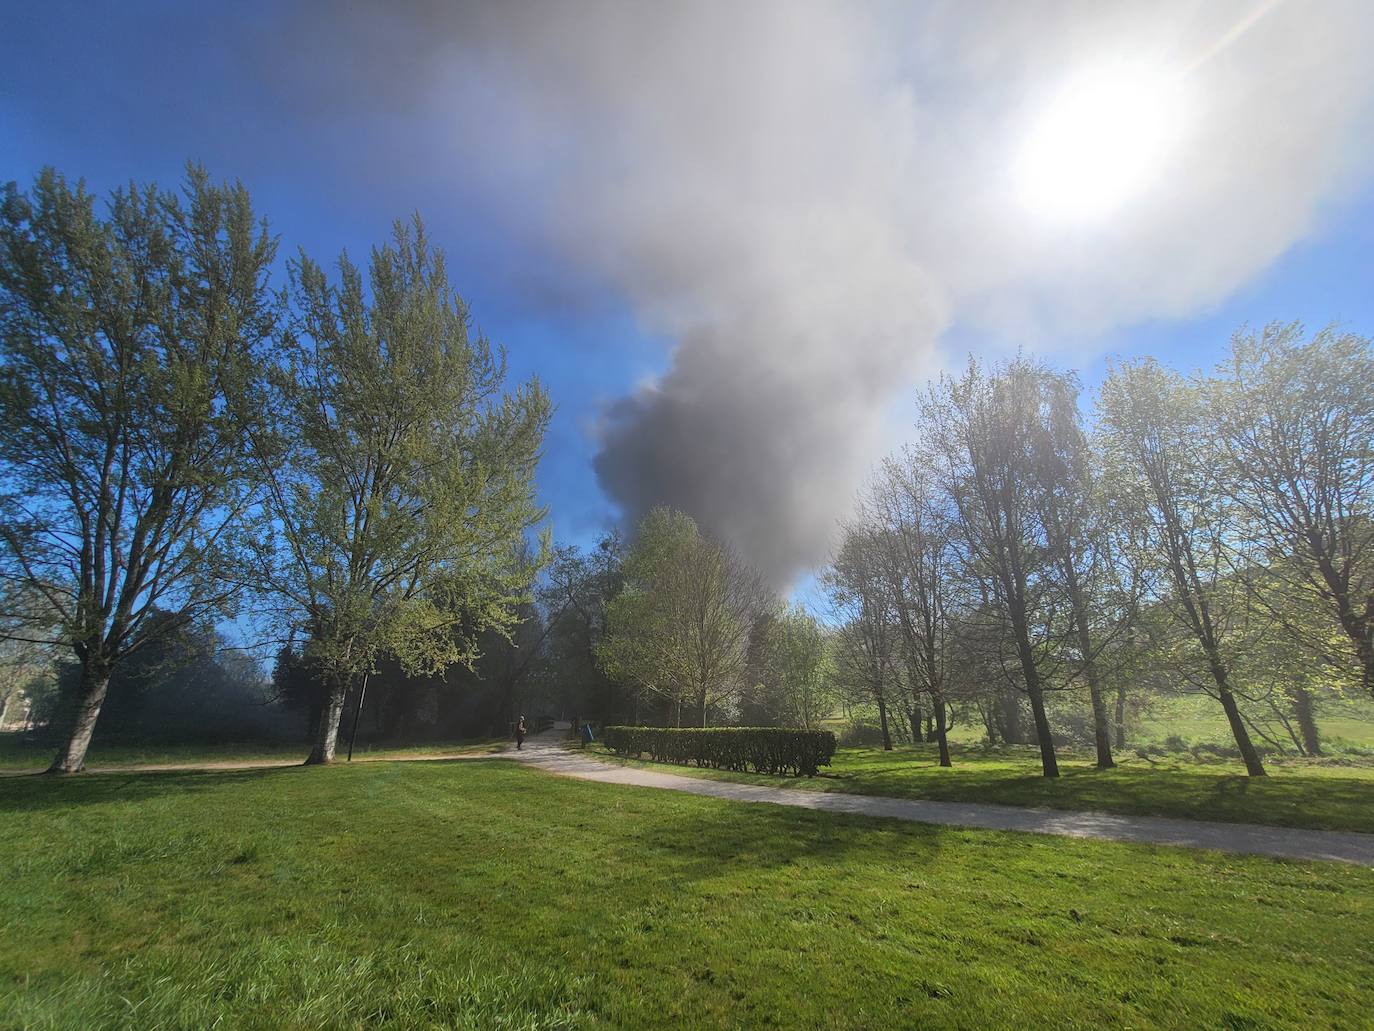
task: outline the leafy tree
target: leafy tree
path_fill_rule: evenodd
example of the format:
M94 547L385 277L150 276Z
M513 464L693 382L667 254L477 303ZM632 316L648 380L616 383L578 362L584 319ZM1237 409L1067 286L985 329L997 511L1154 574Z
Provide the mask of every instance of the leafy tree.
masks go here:
M1162 570L1169 589L1157 602L1179 632L1166 656L1171 667L1219 700L1250 776L1263 776L1265 771L1239 708L1232 670L1237 657L1247 646L1248 627L1242 585L1230 573L1243 540L1237 536L1238 516L1219 479L1221 462L1211 435L1204 393L1151 360L1115 369L1102 387L1100 409L1113 476L1112 489L1134 516L1141 560Z
M1086 683L1091 707L1097 768L1106 769L1116 766L1112 756L1112 723L1104 694L1112 643L1131 626L1140 582L1116 557L1110 520L1111 505L1103 491L1090 444L1082 428L1076 379L1071 375L1042 372L1043 401L1030 445L1034 480L1033 496L1049 557L1069 623L1069 668Z
M262 350L276 328L276 309L266 283L276 244L256 218L243 186L212 186L203 170L191 166L181 195L135 184L112 193L103 217L85 187L46 169L28 194L9 184L0 205L0 576L44 602L35 621L9 634L69 649L80 667L79 695L51 771L80 771L113 674L128 657L166 635L231 614L238 589L234 576L241 548L234 532L253 495L256 476L246 460L245 431L254 409Z
M757 614L772 602L760 575L744 563L726 545L703 536L690 516L665 508L655 508L643 520L622 566L626 586L607 608L607 631L597 650L604 670L670 702L678 726L684 704L693 706L702 727L707 725L711 709L732 700L739 690L746 665L749 634Z
M951 642L955 631L953 613L956 572L952 520L930 464L913 449L907 449L900 458L889 458L869 491L868 514L880 531L876 541L883 566L884 577L891 595L910 685L931 701L941 766L951 766L948 743ZM913 721L913 740L920 741L919 714Z
M346 256L339 259L337 284L304 254L289 265L293 313L275 380L273 433L255 437L276 531L258 549L258 580L265 593L285 601L284 617L300 623L308 635L307 654L324 679L327 692L308 763L332 762L346 692L354 678L373 669L379 654L392 654L408 673L437 673L454 664L474 664L484 630L508 631L517 621L517 604L528 596L535 565L513 560L527 531L544 516L534 501L533 477L550 411L547 395L534 380L504 395L505 355L471 330L467 309L450 287L441 253L432 248L417 217L410 226L397 223L391 244L373 250L367 278Z
M815 618L801 606L787 605L776 612L766 611L757 618L750 635L745 694L742 704L742 723L751 726L781 726L812 730L830 712L833 702L830 691L831 670L825 634Z
M598 712L607 723L623 704L621 685L605 673L597 659L597 649L607 632L607 606L620 591L624 580L621 569L625 547L619 532L607 533L586 553L573 546L556 547L539 594L549 628L549 663L558 671L557 686L563 707L573 717L584 718Z
M1230 356L1211 385L1213 422L1226 465L1228 492L1249 519L1247 530L1262 540L1266 553L1255 568L1261 578L1283 577L1286 589L1279 594L1297 605L1273 613L1315 653L1329 657L1330 665L1351 670L1363 689L1374 696L1374 356L1369 339L1328 329L1303 342L1301 326L1273 324L1258 334L1240 333L1233 338ZM1303 618L1309 608L1325 613L1326 621ZM1332 621L1342 632L1335 640L1323 623Z
M972 362L960 378L943 380L922 405L927 436L958 518L966 575L982 579L1005 622L1021 678L1020 686L1029 699L1045 777L1058 777L1055 749L1045 705L1045 693L1062 658L1059 639L1065 630L1056 620L1060 591L1053 554L1045 535L1036 474L1036 441L1043 409L1055 388L1055 378L1043 367L1020 358L989 375Z
M901 684L901 656L899 631L893 598L884 579L883 544L880 534L858 522L844 527L840 548L820 580L828 595L838 627L833 636L833 659L838 683L849 692L870 700L877 705L883 749L891 750L893 741L888 713Z

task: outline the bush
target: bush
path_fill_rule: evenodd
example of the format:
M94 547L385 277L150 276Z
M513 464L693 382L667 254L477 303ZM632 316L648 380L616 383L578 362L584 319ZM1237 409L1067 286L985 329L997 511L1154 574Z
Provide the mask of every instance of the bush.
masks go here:
M845 725L841 732L840 738L841 744L845 747L861 747L880 746L884 742L881 727L877 725L860 722L852 722Z
M604 743L619 755L638 757L646 754L658 761L746 772L815 776L820 766L829 766L836 747L836 736L828 731L806 731L769 728L719 728L693 729L611 726L603 730Z

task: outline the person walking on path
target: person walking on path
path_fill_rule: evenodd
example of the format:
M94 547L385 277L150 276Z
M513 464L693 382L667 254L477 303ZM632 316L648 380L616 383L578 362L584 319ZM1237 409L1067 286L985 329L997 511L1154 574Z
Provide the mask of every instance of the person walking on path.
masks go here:
M527 732L525 717L521 715L518 721L515 734L517 745L517 750L522 750L523 745Z

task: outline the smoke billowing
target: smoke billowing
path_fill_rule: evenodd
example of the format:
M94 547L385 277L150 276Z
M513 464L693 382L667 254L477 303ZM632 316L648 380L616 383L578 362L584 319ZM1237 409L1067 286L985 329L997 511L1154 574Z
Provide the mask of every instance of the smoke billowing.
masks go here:
M677 505L732 542L779 585L825 556L836 522L883 445L883 419L893 400L937 366L939 333L954 322L996 328L1044 351L1050 342L1144 318L1186 314L1222 299L1310 229L1322 203L1353 181L1358 141L1370 126L1369 9L1360 3L933 3L913 12L907 5L786 2L468 5L410 3L385 14L318 14L301 31L325 51L350 54L355 93L385 105L423 105L454 140L445 161L509 223L571 268L627 298L646 332L676 344L667 373L604 412L595 474L631 520L656 503ZM1124 59L1177 69L1185 102L1173 147L1154 171L1155 184L1101 225L1049 225L1021 207L1011 180L1016 151L1034 114L1076 70Z

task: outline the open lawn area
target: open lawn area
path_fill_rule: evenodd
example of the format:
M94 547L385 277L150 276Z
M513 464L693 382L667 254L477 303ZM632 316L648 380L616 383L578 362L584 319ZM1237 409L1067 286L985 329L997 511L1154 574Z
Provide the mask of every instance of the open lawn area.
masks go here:
M888 822L559 779L504 760L222 772L7 779L0 788L0 1026L172 1028L497 1027L1212 1027L1249 1028L1364 1026L1374 1005L1374 870Z
M87 765L91 769L139 765L220 764L304 760L310 750L309 742L266 743L262 742L170 745L103 745L97 740L88 752ZM491 752L505 747L505 740L483 739L469 740L399 746L381 746L358 744L353 757L367 759L404 756L444 755ZM37 746L19 733L2 733L0 737L0 771L36 770L46 768L52 759L57 747ZM338 751L340 760L347 754L346 740Z
M939 801L966 801L1263 824L1320 829L1374 832L1374 761L1268 759L1266 778L1248 778L1238 760L1202 760L1187 755L1144 758L1124 753L1113 771L1096 771L1091 756L1064 751L1060 756L1061 778L1048 780L1041 775L1038 749L1028 746L986 751L976 748L954 748L952 768L940 768L935 745L901 746L888 752L875 748L838 749L832 765L815 778L784 778L645 762L639 764L685 774L749 783ZM598 745L594 752L602 759L625 762L604 748Z

